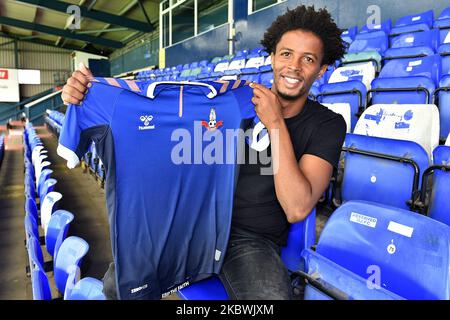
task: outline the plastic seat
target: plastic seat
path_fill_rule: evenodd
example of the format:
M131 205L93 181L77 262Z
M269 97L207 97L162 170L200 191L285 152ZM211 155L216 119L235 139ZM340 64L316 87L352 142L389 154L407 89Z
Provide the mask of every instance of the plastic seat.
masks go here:
M42 186L44 183L50 176L53 172L53 170L49 169L43 169L39 178L39 180L37 184L37 191L39 195L42 187Z
M64 240L66 238L70 223L72 222L74 218L73 214L65 210L57 210L52 214L47 226L47 231L45 237L45 241L47 252L55 258L58 252L54 250L57 242L62 243Z
M72 268L72 271L69 273L64 294L64 300L107 300L103 292L103 284L100 280L90 277L86 277L80 280L79 268Z
M74 267L79 267L83 258L89 250L89 246L87 242L81 238L72 236L65 239L61 245L58 252L56 256L54 268L54 277L56 286L60 293L64 293L68 276Z
M433 10L429 10L422 13L405 16L398 19L394 27L391 29L390 36L394 36L399 34L412 32L427 31L431 29L433 24L434 18L434 14Z
M40 202L41 203L43 203L45 197L48 193L52 192L58 180L51 178L45 181L42 187L41 193L39 194Z
M392 20L390 19L384 21L379 24L375 24L369 25L367 24L362 27L360 31L360 33L373 32L379 31L383 31L387 34L389 34L392 27Z
M393 206L409 210L414 208L411 202L419 197L420 174L429 166L429 156L421 146L415 142L367 136L355 134L347 134L343 148L344 154L344 166L341 186L340 199L343 203L354 200L364 200Z
M349 44L351 44L353 41L355 37L358 30L358 26L354 26L349 28L348 29L343 31L341 35L342 40Z
M37 206L35 200L32 198L27 197L25 200L25 213L28 214L33 217L35 221L39 221L37 220L39 219Z
M442 29L449 28L450 26L450 6L442 11L439 17L434 22L433 27L436 28Z
M372 88L368 93L368 101L372 96L372 104L390 104L394 103L407 104L427 104L431 103L434 90L439 82L441 71L441 62L439 54L425 57L412 59L402 59L389 61L383 68L378 77L372 81Z
M321 103L335 104L336 103L347 103L350 105L351 113L351 126L350 131L352 132L356 124L360 114L366 107L366 96L367 90L365 85L360 81L354 80L344 82L336 83L331 83L325 84L320 86L320 92L317 96L317 101Z
M353 64L349 66L340 67L333 71L329 79L328 78L328 83L333 83L349 81L355 80L360 81L366 86L367 90L369 90L371 86L371 83L375 77L376 69L372 63L368 62L369 63L361 63Z
M327 108L336 113L342 115L346 123L347 127L347 133L350 133L351 123L351 108L350 104L346 103L335 103L331 104L327 103L323 103L321 104L327 107Z
M363 278L373 286L377 286L405 299L441 299L446 300L450 299L449 258L449 249L450 227L427 217L405 210L383 205L360 201L354 201L346 204L337 209L331 216L322 232L316 248L316 253L327 260L331 261L359 277ZM337 289L356 299L373 299L378 290L360 287L357 291L346 278L338 278L339 282L334 284ZM331 277L324 273L319 264L310 264L306 261L308 273L326 281L333 276L330 269Z
M439 111L435 105L403 104L380 104L373 105L366 109L358 121L353 132L356 134L416 142L426 151L429 156L430 162L432 161L432 153L434 149L439 143Z
M390 48L401 48L422 46L429 47L433 49L436 53L439 43L439 31L435 29L423 32L407 33L399 35L394 37L390 40L391 44Z
M293 271L303 268L302 262L300 258L300 253L305 249L313 245L315 241L315 222L316 214L314 209L305 220L291 225L287 242L287 246L282 248L281 257L288 270ZM193 284L179 291L177 295L186 300L229 300L228 296L221 282L216 275L212 277Z
M436 95L439 109L440 119L440 139L445 140L450 133L450 75L444 75L441 80L439 84L439 88Z
M366 51L376 51L382 55L386 50L389 46L388 38L387 34L383 31L375 31L373 32L361 33L355 36L355 40L351 44L348 49L348 53L358 53Z
M428 205L427 213L429 217L446 224L450 227L450 204L448 200L450 197L450 146L441 145L435 148L433 152L434 158L434 165L425 172L422 185L422 203L425 203L427 194L427 186L428 176L432 177L431 192L427 201Z
M32 290L33 296L33 300L50 300L52 299L50 287L48 278L44 271L40 269L36 269L32 271L31 276Z

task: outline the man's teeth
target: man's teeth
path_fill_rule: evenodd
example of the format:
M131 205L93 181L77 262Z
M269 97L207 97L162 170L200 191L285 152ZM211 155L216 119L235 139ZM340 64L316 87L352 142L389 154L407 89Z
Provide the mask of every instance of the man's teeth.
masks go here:
M286 76L284 77L287 81L288 82L292 84L295 84L299 82L300 80L298 79L287 77Z

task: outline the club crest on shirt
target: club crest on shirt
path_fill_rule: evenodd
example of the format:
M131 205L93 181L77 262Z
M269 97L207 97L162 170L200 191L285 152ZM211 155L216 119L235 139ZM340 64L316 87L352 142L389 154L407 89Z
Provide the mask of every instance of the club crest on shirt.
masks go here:
M209 116L209 121L202 121L202 126L206 127L208 131L213 131L217 129L221 126L223 126L223 121L217 121L216 118L216 113L214 108L211 108Z

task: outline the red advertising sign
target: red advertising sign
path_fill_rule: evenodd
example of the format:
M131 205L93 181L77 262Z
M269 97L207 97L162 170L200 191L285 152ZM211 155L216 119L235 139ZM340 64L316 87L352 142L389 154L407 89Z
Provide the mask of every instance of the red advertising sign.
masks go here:
M8 78L8 70L6 70L0 69L0 80L7 80Z

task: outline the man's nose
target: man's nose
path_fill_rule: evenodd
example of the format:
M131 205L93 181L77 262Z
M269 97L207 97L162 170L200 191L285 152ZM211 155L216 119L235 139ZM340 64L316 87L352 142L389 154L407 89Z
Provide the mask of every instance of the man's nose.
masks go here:
M300 71L302 67L301 59L292 59L288 66L288 68L292 70L293 71Z

